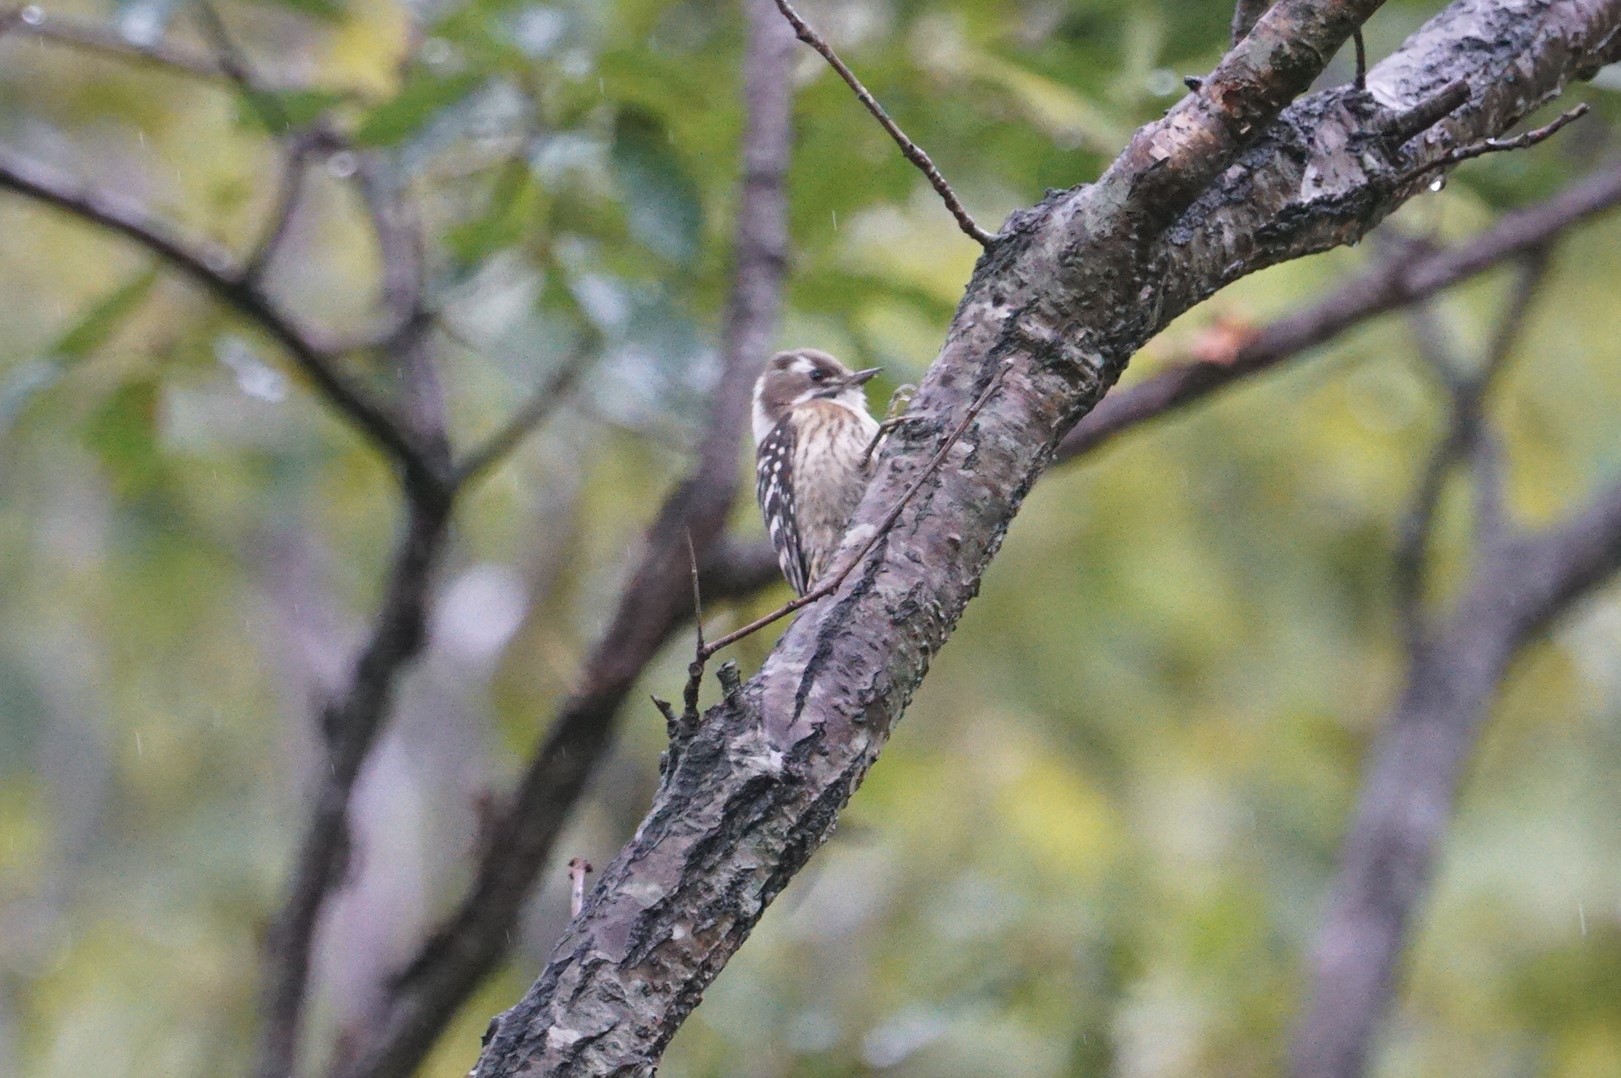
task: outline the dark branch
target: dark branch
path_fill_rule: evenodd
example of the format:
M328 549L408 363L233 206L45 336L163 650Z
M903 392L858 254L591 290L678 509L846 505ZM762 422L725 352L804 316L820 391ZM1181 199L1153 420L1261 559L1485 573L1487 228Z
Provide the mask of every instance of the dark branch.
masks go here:
M608 629L584 664L576 691L565 703L498 820L463 901L395 981L384 1020L344 1073L355 1077L406 1073L422 1058L459 1007L509 951L520 912L590 774L611 743L621 706L644 668L692 614L686 535L690 534L701 566L710 564L738 490L737 454L745 427L753 377L776 329L787 250L785 184L790 142L791 81L784 77L793 40L768 0L745 0L748 30L744 77L745 128L731 298L725 320L722 372L714 392L704 438L693 471L670 495L648 532L641 560L625 589Z
M1453 614L1411 657L1403 695L1375 740L1314 955L1311 1004L1294 1037L1293 1073L1301 1078L1357 1078L1365 1072L1373 1035L1395 992L1397 967L1414 916L1426 894L1462 775L1505 673L1527 640L1621 568L1621 483L1605 490L1554 528L1485 550Z
M1405 184L1413 182L1434 171L1451 167L1468 160L1489 154L1528 148L1548 139L1568 124L1588 113L1588 103L1582 102L1563 113L1550 123L1515 136L1486 138L1465 146L1458 147L1409 171L1398 182Z
M14 31L78 50L125 61L155 66L177 74L210 80L226 76L216 56L163 42L148 44L135 44L114 31L98 26L83 24L42 13L38 21L21 18L22 8L11 8L6 14L11 17Z
M456 468L455 482L459 489L475 482L503 461L560 406L585 372L598 356L594 347L584 345L571 357L492 435L481 445L469 452Z
M907 136L824 39L811 28L786 0L776 0L777 7L792 26L798 38L822 56L895 142L905 158L921 171L940 197L962 231L983 247L988 247L997 237L977 225L926 152Z
M343 694L322 710L321 723L327 750L326 766L318 771L314 813L295 859L286 899L268 937L262 988L263 1025L260 1032L255 1073L261 1078L285 1078L294 1073L307 994L311 949L326 899L341 885L349 849L348 810L356 780L391 706L399 675L410 663L423 645L431 581L444 544L451 502L409 501L405 526L370 637L355 663Z
M97 189L7 150L0 150L0 187L50 205L136 242L262 329L281 346L315 386L322 398L399 466L407 482L438 490L445 480L386 405L375 400L341 371L337 354L311 331L299 326L245 275L229 251L207 241L182 239L135 202L114 193Z
M234 86L267 131L278 136L290 133L291 125L288 114L275 94L264 89L263 84L253 73L212 3L207 0L195 0L204 33L213 44L219 69Z
M1367 320L1400 309L1546 244L1551 238L1621 203L1621 161L1614 161L1536 207L1512 213L1464 245L1417 255L1395 257L1341 287L1321 302L1264 326L1225 362L1201 361L1178 364L1133 386L1111 393L1071 431L1058 448L1059 461L1085 454L1135 426L1187 406L1321 344Z
M1434 313L1421 304L1409 311L1418 352L1447 393L1449 418L1446 431L1428 461L1410 506L1399 528L1393 558L1393 583L1397 613L1409 654L1425 646L1429 620L1424 608L1428 564L1437 512L1447 479L1461 461L1476 465L1475 509L1478 533L1488 546L1502 534L1500 476L1496 475L1494 443L1485 427L1485 404L1491 388L1506 365L1546 269L1547 249L1539 246L1524 254L1508 303L1481 361L1470 371L1440 327L1434 324Z

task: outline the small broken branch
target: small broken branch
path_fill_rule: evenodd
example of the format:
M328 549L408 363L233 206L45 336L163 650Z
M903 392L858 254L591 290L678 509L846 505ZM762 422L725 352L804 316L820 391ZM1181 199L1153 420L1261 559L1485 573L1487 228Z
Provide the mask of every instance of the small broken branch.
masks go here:
M777 7L793 27L798 38L821 55L850 88L897 145L905 158L921 171L955 219L962 232L984 247L989 247L997 237L980 227L973 219L928 154L907 136L830 46L795 10L787 0L776 0Z
M592 864L583 858L575 857L568 862L568 871L570 882L570 918L579 916L584 903L586 878L593 870Z

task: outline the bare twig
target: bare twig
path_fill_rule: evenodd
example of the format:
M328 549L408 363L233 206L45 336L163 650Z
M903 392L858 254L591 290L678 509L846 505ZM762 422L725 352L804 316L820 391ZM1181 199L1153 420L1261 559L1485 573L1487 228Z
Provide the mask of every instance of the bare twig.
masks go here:
M80 23L42 12L37 20L15 18L14 31L63 46L120 60L159 67L176 74L211 80L225 75L216 56L164 42L137 44L108 28ZM11 8L9 14L19 16L22 8Z
M245 281L256 282L260 279L285 240L302 199L310 156L313 149L312 140L294 135L282 148L279 184L273 205L259 239L244 263L241 272Z
M1464 161L1493 153L1517 150L1533 146L1549 138L1568 124L1585 115L1589 110L1588 103L1582 102L1566 111L1549 123L1516 136L1484 139L1453 149L1433 160L1411 169L1397 179L1398 185L1405 186L1437 170L1452 167Z
M268 132L274 135L284 135L290 132L291 124L286 111L277 97L263 88L263 83L255 76L210 0L195 0L201 26L214 47L219 68L240 93Z
M594 344L581 347L493 434L481 445L467 453L457 467L454 481L459 488L475 482L503 461L563 403L582 375L596 359L597 354Z
M1523 254L1507 306L1499 320L1481 361L1468 371L1428 318L1421 305L1410 312L1421 354L1449 397L1449 427L1431 456L1400 528L1393 558L1393 579L1398 615L1409 651L1422 647L1429 628L1423 601L1427 584L1426 571L1437 511L1446 480L1460 462L1468 462L1474 471L1476 531L1486 549L1503 536L1502 498L1495 443L1486 427L1484 409L1490 390L1508 361L1547 268L1548 252L1544 246Z
M897 145L905 158L921 171L940 197L964 233L984 247L989 247L996 239L995 235L978 226L926 152L907 136L829 45L794 9L786 0L776 0L777 7L793 27L798 38L821 55L849 87Z
M1354 46L1355 64L1353 85L1356 90L1361 92L1366 90L1367 65L1366 48L1362 32L1359 26L1352 34Z
M690 564L695 633L695 656L688 669L688 678L683 695L683 713L672 738L696 727L699 719L699 701L702 676L706 659L699 565L689 532L686 537Z

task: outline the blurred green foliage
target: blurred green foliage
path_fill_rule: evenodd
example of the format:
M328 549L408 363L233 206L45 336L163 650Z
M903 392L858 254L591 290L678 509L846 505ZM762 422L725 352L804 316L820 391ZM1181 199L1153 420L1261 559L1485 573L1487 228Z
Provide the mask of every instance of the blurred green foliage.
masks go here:
M1254 1075L1276 1073L1363 750L1402 673L1387 584L1392 531L1439 425L1439 402L1397 319L1353 332L1305 361L1045 479L836 839L770 913L670 1049L669 1075ZM159 1076L240 1071L252 1036L258 934L279 894L315 754L312 707L370 612L395 516L385 469L313 399L270 342L123 242L9 195L0 199L0 912L0 1073ZM474 802L511 775L547 720L614 597L641 528L683 462L714 366L737 166L739 21L731 6L654 0L416 4L280 0L219 8L240 47L296 123L320 114L390 157L424 214L457 442L489 432L583 340L601 342L588 385L465 506L444 581L445 609L358 810L395 844L368 862L377 904L336 918L322 962L322 1022L343 1023L347 965L395 961L458 890L475 832ZM1378 1058L1385 1078L1505 1073L1599 1078L1621 1070L1621 598L1612 587L1528 654L1495 712L1410 961L1410 983ZM806 2L803 6L986 223L1089 176L1220 56L1231 6L1209 2ZM782 344L812 344L888 371L875 396L918 376L934 354L976 252L843 86L801 49L792 182L793 269ZM277 157L257 110L229 89L11 34L0 40L0 141L139 199L190 232L250 249L274 200ZM1493 408L1506 433L1514 511L1547 522L1621 464L1614 415L1621 396L1621 219L1609 218L1562 246L1516 365ZM375 318L377 257L340 154L319 166L268 280L289 309L343 332ZM1399 215L1403 229L1456 240L1581 174L1621 112L1602 79L1583 128L1532 152L1483 159ZM1170 328L1139 357L1129 378L1186 353L1214 316L1261 321L1323 294L1366 260L1345 250L1248 279ZM563 848L604 864L646 806L664 727L641 710ZM426 1073L464 1075L485 1024L538 970L567 906L559 869L538 899L517 964L461 1014ZM207 48L185 3L52 4L47 12ZM1493 275L1439 304L1449 332L1466 345L1485 340L1505 282ZM1386 53L1438 5L1393 1L1368 29L1372 55ZM1439 552L1454 580L1466 567L1467 513L1447 511ZM646 679L668 696L686 661L676 647Z

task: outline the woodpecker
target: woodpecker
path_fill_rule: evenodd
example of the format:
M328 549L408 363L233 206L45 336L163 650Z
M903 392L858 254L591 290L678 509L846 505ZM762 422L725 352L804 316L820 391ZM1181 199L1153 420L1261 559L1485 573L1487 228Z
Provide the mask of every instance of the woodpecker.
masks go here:
M881 426L869 413L863 387L881 368L851 371L831 355L809 348L776 353L767 363L754 387L752 424L756 447L757 497L783 573L797 594L804 595L815 585L837 549L872 473L869 453Z

